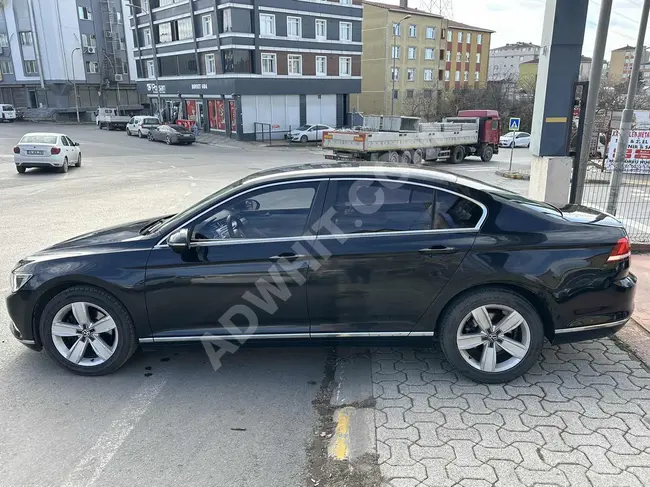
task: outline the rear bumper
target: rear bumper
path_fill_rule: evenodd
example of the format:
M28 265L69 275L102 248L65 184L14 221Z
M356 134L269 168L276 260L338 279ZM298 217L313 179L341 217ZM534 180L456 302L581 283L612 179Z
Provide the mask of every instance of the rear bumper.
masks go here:
M21 155L14 155L14 162L16 166L24 167L28 168L35 167L59 167L63 165L64 160L64 156L60 157L56 156L42 157L32 157Z
M555 336L553 340L553 344L558 344L597 339L612 335L619 331L629 320L628 318L622 320L594 325L578 327L567 328L555 331Z

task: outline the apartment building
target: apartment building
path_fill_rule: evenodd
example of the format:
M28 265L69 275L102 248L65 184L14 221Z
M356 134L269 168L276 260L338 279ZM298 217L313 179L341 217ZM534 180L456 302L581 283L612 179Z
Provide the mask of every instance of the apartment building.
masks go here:
M43 107L52 108L62 114L74 114L76 104L82 113L94 111L99 106L139 106L140 99L129 76L122 12L120 0L6 0L0 3L0 101L20 107L34 108ZM75 99L75 84L77 89L77 99Z
M488 77L488 70L491 35L494 31L456 22L449 20L447 24L446 32L445 71L443 77L445 89L478 88L486 88Z
M137 74L138 90L147 95L153 106L157 106L159 97L165 108L178 107L182 116L196 120L201 128L243 139L259 138L262 129L279 134L306 123L320 123L333 126L345 125L347 119L351 94L361 90L361 25L363 8L359 0L134 0L138 8L124 7L133 33L127 41L132 57L132 68Z
M513 82L517 82L519 78L521 65L535 60L539 58L540 46L531 43L523 42L513 43L489 50L489 63L490 69L488 79L491 81L499 81L508 80Z
M617 84L629 81L629 78L631 71L634 58L635 47L628 45L611 51L608 76L611 83ZM648 63L650 60L650 53L644 49L641 64Z

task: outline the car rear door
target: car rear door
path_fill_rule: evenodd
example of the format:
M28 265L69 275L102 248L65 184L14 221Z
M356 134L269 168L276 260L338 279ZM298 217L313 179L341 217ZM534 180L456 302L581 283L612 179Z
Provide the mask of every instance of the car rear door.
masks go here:
M357 335L363 336L408 335L418 321L448 282L473 244L485 211L482 207L456 194L421 183L398 183L394 181L369 178L352 180L338 179L330 181L316 245L322 249L321 257L310 271L307 288L312 337L324 336Z

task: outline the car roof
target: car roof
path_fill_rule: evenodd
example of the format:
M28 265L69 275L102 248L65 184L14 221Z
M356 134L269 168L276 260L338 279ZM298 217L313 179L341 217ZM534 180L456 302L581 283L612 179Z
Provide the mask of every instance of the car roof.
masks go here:
M31 132L33 133L28 133L24 134L21 138L27 136L62 136L66 135L61 133L47 132Z

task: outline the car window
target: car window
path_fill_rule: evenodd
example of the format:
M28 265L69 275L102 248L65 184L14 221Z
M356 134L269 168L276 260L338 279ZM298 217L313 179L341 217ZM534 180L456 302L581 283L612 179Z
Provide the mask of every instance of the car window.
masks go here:
M149 117L142 120L142 124L158 124L160 123L158 119L153 117Z
M131 118L128 123L131 124L135 124L135 118Z
M67 138L67 139L70 145L73 146L76 144L68 137Z
M2 107L3 111L14 111L14 107L11 105L3 105Z
M209 215L201 219L192 229L192 240L219 240L248 238L259 239L300 236L304 234L315 197L319 182L310 182L306 183L291 183L265 188L243 194L217 206ZM227 224L230 216L231 225Z
M51 144L53 145L57 143L57 136L53 135L26 135L22 137L19 143L34 144Z
M433 229L452 229L475 228L483 214L483 209L475 203L465 198L455 194L446 192L441 190L436 190Z
M70 145L66 137L65 136L61 136L61 142L64 146L68 146Z
M377 181L360 181L333 181L329 187L326 206L331 203L335 213L332 221L346 234L377 232L428 230L432 229L433 217L434 189L406 183L395 187L388 187Z

